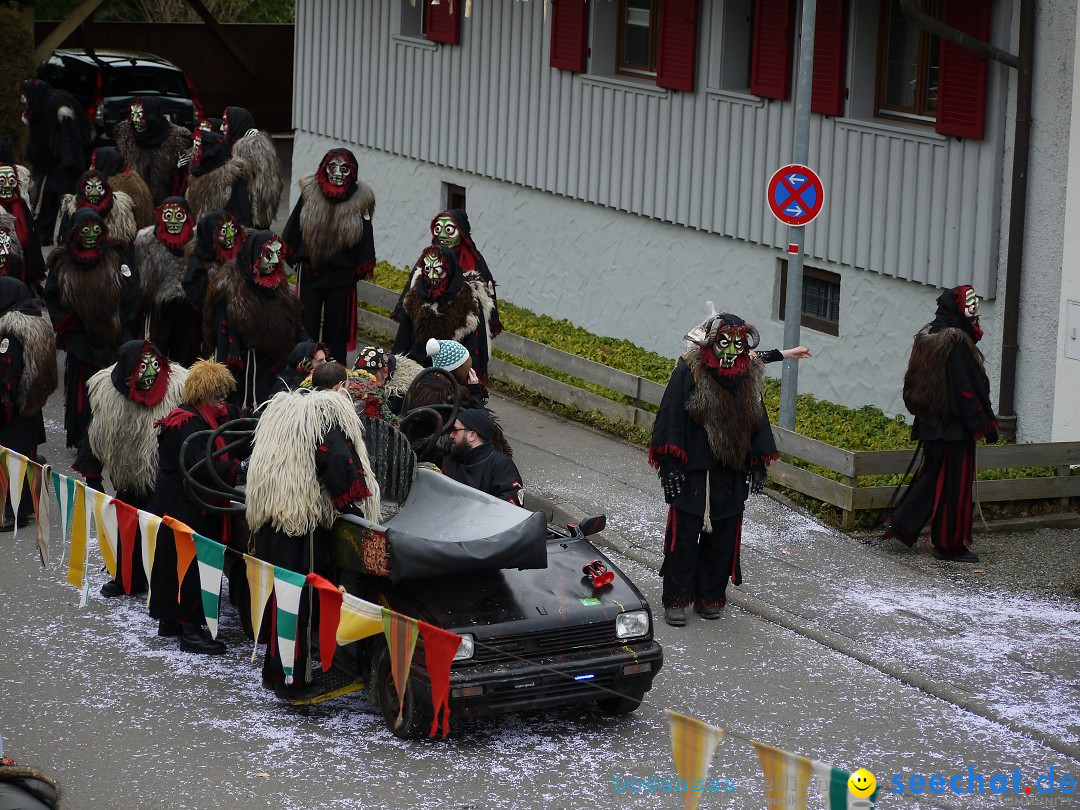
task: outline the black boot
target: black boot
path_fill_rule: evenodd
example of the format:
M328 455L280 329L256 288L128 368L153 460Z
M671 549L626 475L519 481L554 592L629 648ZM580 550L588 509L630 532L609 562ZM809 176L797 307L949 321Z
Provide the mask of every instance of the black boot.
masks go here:
M180 639L180 650L195 654L218 655L226 653L226 645L222 642L213 639L208 630L203 627L190 624L182 623L179 635Z

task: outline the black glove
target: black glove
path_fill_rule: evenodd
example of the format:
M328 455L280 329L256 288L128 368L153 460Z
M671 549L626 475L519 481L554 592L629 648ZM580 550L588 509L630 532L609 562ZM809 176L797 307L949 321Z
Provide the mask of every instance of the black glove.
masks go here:
M665 502L670 506L681 493L683 485L686 480L685 475L681 468L674 466L670 466L660 470L659 475L663 489Z
M996 428L992 428L985 436L985 440L987 444L995 444L999 441L999 436L998 432Z
M749 473L749 480L750 494L762 494L764 487L764 483L766 476L766 468L764 464L758 464L751 467Z

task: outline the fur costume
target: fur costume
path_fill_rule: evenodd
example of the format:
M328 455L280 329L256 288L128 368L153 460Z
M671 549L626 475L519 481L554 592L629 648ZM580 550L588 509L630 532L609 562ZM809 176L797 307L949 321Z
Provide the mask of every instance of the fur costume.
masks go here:
M152 203L156 206L165 198L173 194L178 158L191 149L192 139L191 132L183 127L173 124L161 144L152 149L140 149L135 140L135 132L130 121L125 120L117 123L113 130L117 148L132 169L143 179L151 195Z
M188 371L182 393L182 402L191 405L197 405L210 400L214 395L220 392L233 392L236 388L236 380L225 365L211 360L202 359L195 362Z
M358 244L364 236L365 221L375 213L375 196L371 187L363 181L358 181L356 191L350 198L336 203L325 199L315 175L310 175L299 180L300 204L299 228L303 236L303 243L312 266L317 268L328 263L338 253Z
M915 336L903 385L903 399L908 410L922 421L933 426L942 426L948 423L952 417L948 383L946 375L949 355L958 344L966 344L979 370L983 372L983 356L973 340L960 328L947 328L933 333L928 324Z
M125 248L117 241L107 239L101 261L93 265L79 265L66 250L55 250L49 257L49 276L56 279L59 290L59 301L63 309L72 314L86 327L90 342L99 346L111 345L119 339L125 317L123 310L124 288L122 269L128 266L124 264ZM58 324L57 331L63 331Z
M761 401L765 372L763 363L753 355L740 385L733 391L727 390L717 381L701 358L701 351L696 348L682 355L694 378L694 390L685 403L686 413L706 430L712 452L724 465L733 468L740 468L745 464L750 447L753 433L760 423L764 407Z
M47 82L29 79L21 83L20 90L26 102L23 118L29 125L28 155L34 177L44 184L46 191L58 193L69 192L77 178L86 168L91 138L88 119L84 110L77 100L68 92L52 88Z
M229 328L239 336L244 349L269 357L286 359L295 344L296 326L300 308L299 302L290 291L283 289L279 298L269 300L258 295L243 278L235 260L222 266L210 282L206 297L203 322L203 337L209 347L217 344L216 325L213 318L214 308L223 302L226 306Z
M138 230L133 201L127 194L114 189L112 193L112 204L104 218L104 222L111 236L129 244L134 240ZM77 207L77 199L75 195L66 194L61 198L60 209L61 217L65 220L72 216Z
M31 416L42 409L50 396L58 387L58 373L55 338L51 324L46 316L29 314L15 310L10 310L0 317L0 338L13 338L19 341L23 350L23 370L15 394L15 410L19 416Z
M99 371L89 379L89 398L93 417L88 430L89 445L93 453L102 463L116 491L134 491L142 495L149 494L156 482L158 473L158 428L155 424L180 404L182 391L187 377L187 369L177 364L168 364L168 371L164 368L158 373L167 375L167 388L161 400L151 407L134 402L115 388L112 376L115 365Z
M273 397L259 421L255 431L246 494L248 524L253 533L267 524L294 537L302 537L319 527L330 528L335 516L334 499L318 475L314 455L315 449L324 442L331 428L337 427L351 443L360 460L363 473L372 470L364 441L362 424L347 393L338 390L285 392ZM381 512L379 487L374 475L366 474L363 481L370 493L363 500L364 515L378 523Z
M417 340L425 343L430 338L461 340L476 330L483 312L479 299L477 287L464 283L451 300L425 300L415 293L416 287L407 294L404 304L406 312L412 320Z
M234 157L218 168L198 176L192 174L189 179L186 196L195 218L200 219L213 210L228 208L233 192L234 185L242 181L250 187L253 174L252 164L245 158Z
M270 228L275 218L285 184L276 151L270 136L266 133L253 128L232 143L232 154L234 158L247 160L252 168L249 177L249 189L254 228L259 229Z
M404 354L398 354L396 358L396 367L393 373L384 385L384 389L388 397L403 397L416 376L424 369L421 365Z
M150 226L139 231L134 243L134 253L136 265L139 269L142 308L146 311L160 310L163 305L184 298L184 293L181 284L186 266L186 251L190 244L185 247L185 253L177 255L160 242L155 234L155 226Z
M136 231L153 224L155 207L146 183L133 171L128 171L107 178L116 196L126 195L130 198L132 213L135 221Z
M23 250L17 236L14 218L4 209L0 207L0 275L8 276L25 282L25 259Z

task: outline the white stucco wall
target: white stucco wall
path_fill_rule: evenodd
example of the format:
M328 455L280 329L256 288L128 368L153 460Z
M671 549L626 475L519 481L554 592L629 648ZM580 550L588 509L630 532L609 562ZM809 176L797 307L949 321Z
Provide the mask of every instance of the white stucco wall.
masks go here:
M500 298L541 313L568 320L597 334L626 338L650 350L674 357L680 350L682 335L704 316L707 299L757 325L765 348L782 344L783 324L776 316L779 294L778 251L353 145L361 175L376 190L377 206L374 222L377 257L398 265L412 264L430 238L427 224L443 205L442 183L465 186L472 232L499 285ZM904 412L900 389L913 334L932 318L939 289L848 268L814 263L841 276L840 338L804 328L802 342L814 351L816 359L800 364L799 390L850 407L874 405L891 414ZM313 171L326 150L341 143L315 134L297 131L293 159L294 178ZM989 304L985 313L992 321L994 306ZM987 356L992 370L997 357ZM779 363L769 369L779 375Z
M1055 353L1057 359L1053 406L1053 441L1080 441L1080 360L1065 357L1066 347L1071 339L1074 348L1080 341L1080 316L1072 324L1078 335L1069 334L1066 318L1069 301L1075 302L1080 310L1080 228L1076 227L1080 220L1080 17L1076 21L1074 55L1072 69L1071 124L1068 142L1067 185L1063 234L1063 248L1060 305Z

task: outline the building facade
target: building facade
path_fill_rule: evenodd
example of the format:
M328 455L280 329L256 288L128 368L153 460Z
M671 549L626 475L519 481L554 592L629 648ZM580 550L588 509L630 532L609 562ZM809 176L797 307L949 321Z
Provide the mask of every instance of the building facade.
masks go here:
M758 325L767 347L782 343L788 230L766 208L766 187L772 172L792 160L795 37L800 25L796 0L475 0L467 18L465 0L363 0L298 0L294 86L295 170L312 171L327 147L351 145L378 199L375 227L379 258L410 265L428 241L427 223L437 210L463 202L504 299L674 357L685 332L703 317L707 300ZM970 282L985 298L983 347L994 390L1001 353L1001 306L1007 238L1016 71L923 34L899 16L899 0L818 0L809 163L824 179L824 213L806 229L802 340L817 356L800 367L800 390L853 407L872 405L901 414L901 382L912 335L931 318L940 289ZM1078 247L1066 272L1066 168L1080 163L1080 149L1070 136L1076 59L1076 1L1054 1L1037 16L1035 100L1016 396L1021 441L1080 438L1080 426L1066 403L1076 400L1080 363L1065 357L1067 297L1076 295ZM1005 50L1015 50L1017 13L1012 0L939 0L942 19Z

